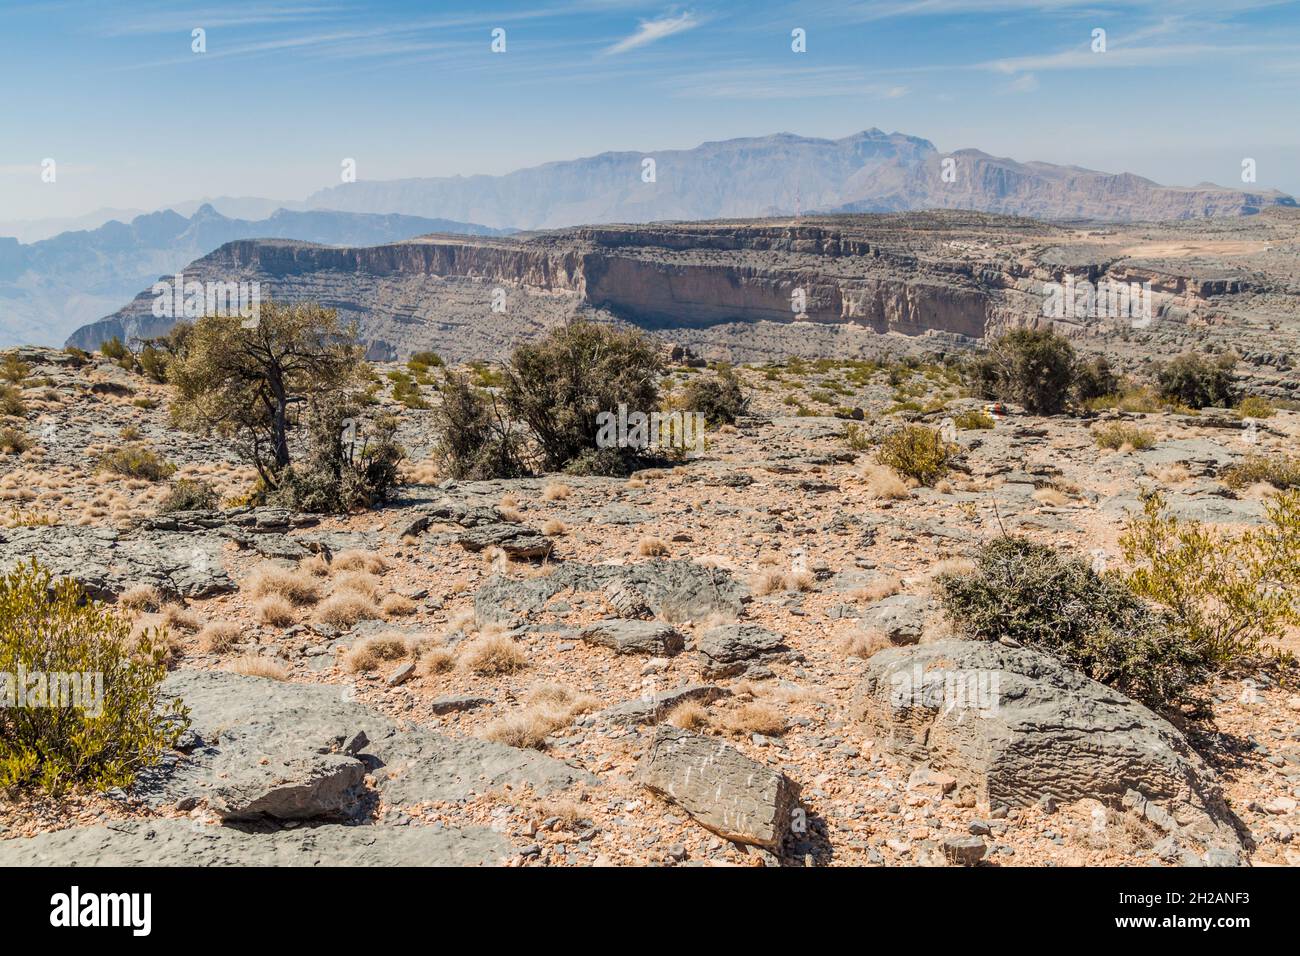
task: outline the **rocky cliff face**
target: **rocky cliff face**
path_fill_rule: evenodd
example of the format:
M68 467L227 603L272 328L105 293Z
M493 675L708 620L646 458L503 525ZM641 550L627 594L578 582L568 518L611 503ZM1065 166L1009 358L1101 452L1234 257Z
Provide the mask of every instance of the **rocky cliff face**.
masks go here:
M1105 229L1051 225L1030 219L958 212L627 226L595 226L506 237L431 236L377 247L336 248L283 241L234 241L186 267L186 277L215 282L257 281L264 299L319 300L357 323L376 357L398 357L429 347L454 360L502 358L517 343L577 313L638 324L715 358L744 361L799 355L868 355L922 347L949 348L1014 325L1051 325L1083 342L1120 340L1140 358L1160 358L1187 347L1229 347L1262 356L1265 366L1290 365L1287 329L1295 330L1300 274L1296 254L1300 212L1280 211L1246 219ZM1150 289L1150 317L1043 313L1049 283L1137 283ZM172 323L152 317L153 296L147 290L113 316L78 331L69 343L90 349L114 334L126 339L160 334Z

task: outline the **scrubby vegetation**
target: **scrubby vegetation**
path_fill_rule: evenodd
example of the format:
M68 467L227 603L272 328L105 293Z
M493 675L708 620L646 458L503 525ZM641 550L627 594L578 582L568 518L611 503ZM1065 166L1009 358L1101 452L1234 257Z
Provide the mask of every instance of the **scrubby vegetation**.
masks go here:
M220 497L215 488L207 481L184 478L174 482L158 507L159 513L199 510L211 510L219 507Z
M1135 592L1165 610L1171 632L1181 641L1203 650L1217 666L1226 670L1249 665L1270 652L1265 643L1280 636L1286 626L1300 625L1300 499L1300 492L1286 492L1265 503L1266 521L1261 527L1233 534L1171 515L1159 494L1146 495L1142 514L1131 519L1120 542L1126 559L1134 566L1126 581Z
M1021 538L1006 536L994 539L980 550L973 573L943 575L936 579L945 609L956 630L975 639L994 641L1004 637L1055 656L1094 679L1113 686L1156 709L1168 711L1187 705L1197 708L1204 705L1203 687L1211 672L1211 658L1205 646L1185 634L1170 629L1159 615L1118 579L1097 574L1087 563L1056 549Z
M437 414L436 429L443 465L452 476L513 477L538 467L545 470L566 470L575 474L628 474L639 454L636 448L598 447L599 415L625 406L630 410L648 412L658 407L657 378L663 367L656 345L642 333L577 320L551 332L545 339L518 347L500 374L500 388L450 373L442 390L443 405Z
M745 414L750 403L745 387L734 370L729 367L721 367L714 376L694 376L683 386L677 406L684 411L704 413L707 424L714 427L726 424L734 424L739 416Z
M1300 457L1292 457L1278 454L1273 456L1263 455L1248 455L1238 462L1224 468L1220 474L1221 479L1231 488L1240 489L1259 483L1267 483L1284 490L1300 488Z
M1098 448L1116 450L1124 449L1143 450L1152 447L1155 443L1155 437L1150 431L1134 426L1118 423L1114 423L1092 429L1094 440Z
M913 424L904 426L886 435L876 453L877 462L894 470L903 476L911 478L923 485L931 485L947 472L955 450L954 446L945 441L937 430L921 425Z
M354 330L340 328L335 312L310 302L284 306L270 301L261 306L258 322L250 327L237 315L200 318L187 332L167 374L178 390L171 412L181 426L233 437L261 479L255 497L300 511L343 512L380 503L388 497L397 480L397 465L404 453L395 440L392 420L364 421L360 411L369 372ZM294 462L290 434L294 417L304 433L300 458Z
M1155 374L1161 398L1196 409L1209 406L1228 407L1236 403L1237 395L1233 374L1237 359L1235 355L1227 354L1210 359L1191 353L1179 356L1159 368Z
M26 675L25 705L7 697L0 708L0 789L34 787L55 793L75 784L104 789L129 786L138 770L154 764L188 726L188 714L180 700L164 700L160 685L166 671L167 640L160 631L144 630L133 635L130 623L99 603L93 602L70 580L55 581L34 562L0 577L0 672L4 696L18 693L14 675Z
M98 461L99 467L103 470L126 477L139 478L150 481L160 481L169 477L176 471L175 466L167 462L144 444L136 443L102 453Z
M1015 329L993 341L985 352L971 362L968 373L972 386L983 398L1019 403L1033 414L1056 414L1064 409L1074 387L1077 361L1074 350L1067 340L1047 329Z

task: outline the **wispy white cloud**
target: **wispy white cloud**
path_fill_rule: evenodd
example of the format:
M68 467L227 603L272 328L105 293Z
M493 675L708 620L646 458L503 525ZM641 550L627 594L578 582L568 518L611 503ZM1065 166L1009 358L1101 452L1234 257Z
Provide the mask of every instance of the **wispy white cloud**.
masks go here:
M687 12L676 16L667 16L654 20L642 20L637 30L632 34L609 47L604 51L605 55L616 55L645 46L672 35L692 29L700 25L693 13Z

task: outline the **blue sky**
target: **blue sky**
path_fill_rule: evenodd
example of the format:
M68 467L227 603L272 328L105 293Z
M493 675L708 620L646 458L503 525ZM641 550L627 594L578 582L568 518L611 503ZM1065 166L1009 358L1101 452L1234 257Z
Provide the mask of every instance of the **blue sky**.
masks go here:
M238 0L208 4L55 0L0 0L0 220L77 215L103 206L151 208L199 196L238 195L298 199L339 181L340 161L353 156L360 179L488 173L609 150L683 148L708 140L780 132L836 138L871 126L926 137L943 150L974 146L997 155L1135 172L1165 182L1238 184L1242 158L1256 159L1259 185L1300 194L1300 17L1296 3L1189 0L1162 3L1053 0L913 0L659 4L617 0L449 3ZM47 156L58 163L56 183L41 183L40 164ZM207 53L191 52L191 30L206 29ZM793 28L806 30L807 53L791 51ZM491 52L492 29L505 29L506 53ZM1106 29L1106 53L1090 50L1096 28Z

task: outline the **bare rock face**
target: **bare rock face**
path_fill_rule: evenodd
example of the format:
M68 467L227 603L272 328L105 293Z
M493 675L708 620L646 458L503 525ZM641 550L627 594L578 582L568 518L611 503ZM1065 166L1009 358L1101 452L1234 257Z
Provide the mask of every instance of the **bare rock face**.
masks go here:
M346 814L356 804L358 791L366 772L365 764L350 755L329 753L295 757L275 764L258 762L241 768L237 780L220 784L208 794L208 807L223 820L249 820L267 817L279 820L308 819Z
M1238 859L1243 847L1214 773L1173 726L1119 692L1075 672L1053 658L1031 650L978 641L948 640L925 645L887 649L869 658L856 709L890 749L905 759L947 771L991 805L1027 805L1044 800L1096 799L1119 809L1130 809L1216 863Z
M638 779L649 789L683 807L699 824L731 841L758 846L777 853L790 826L798 798L798 785L780 772L752 760L721 740L666 725L659 726L638 768Z
M237 588L224 569L224 539L214 532L190 533L142 529L123 535L112 529L54 525L0 530L0 573L34 557L57 577L72 577L93 599L110 600L136 584L150 584L166 596L205 597L232 591Z
M753 623L742 623L712 627L699 636L696 647L699 653L702 673L707 677L714 678L736 676L762 666L764 662L782 657L787 649L781 635Z
M730 696L731 691L724 687L712 684L693 684L675 688L621 703L602 712L602 716L611 723L626 725L635 725L647 723L657 723L668 715L677 706L688 701L707 703L720 698Z
M671 625L650 621L609 619L595 622L580 631L580 638L588 643L608 647L617 654L675 655L684 647L684 638Z

